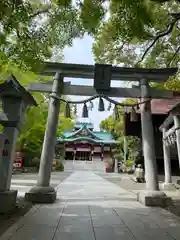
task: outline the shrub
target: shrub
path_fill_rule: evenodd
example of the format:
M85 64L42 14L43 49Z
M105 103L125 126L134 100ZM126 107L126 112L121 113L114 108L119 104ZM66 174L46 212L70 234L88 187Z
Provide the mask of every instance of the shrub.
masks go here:
M62 162L57 161L56 164L55 170L58 171L64 171L64 166Z
M134 160L129 159L128 161L127 159L126 166L128 168L134 167L133 166L134 164Z
M31 166L32 167L36 167L38 172L39 169L40 161L40 159L36 157L35 157L32 159Z

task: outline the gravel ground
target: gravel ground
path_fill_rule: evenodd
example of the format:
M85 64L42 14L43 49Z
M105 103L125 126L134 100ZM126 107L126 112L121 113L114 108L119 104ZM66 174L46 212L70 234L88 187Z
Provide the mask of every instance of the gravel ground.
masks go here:
M97 174L104 178L113 183L114 183L123 188L134 193L136 193L140 190L144 190L145 188L145 183L136 183L136 182L132 180L133 175L119 174L108 174L101 173ZM165 194L171 197L173 202L173 205L166 208L166 210L167 210L180 217L180 192L179 190L176 190L172 191L164 192L167 193ZM173 182L176 182L177 179L179 179L179 177L175 176L173 176ZM159 176L159 180L160 182L163 181L164 176Z
M25 215L32 207L33 206L32 203L26 202L23 197L18 197L17 200L16 208L11 212L7 214L0 214L0 235L1 237L3 233L16 222L20 219L20 217ZM68 171L69 172L64 171L66 172L53 172L51 180L57 180L57 182L58 184L66 179L72 172ZM37 178L37 174L31 174L27 173L29 174L17 174L13 176L13 180L16 180L23 179L27 181L29 179L30 181L35 179ZM52 185L55 187L55 184Z

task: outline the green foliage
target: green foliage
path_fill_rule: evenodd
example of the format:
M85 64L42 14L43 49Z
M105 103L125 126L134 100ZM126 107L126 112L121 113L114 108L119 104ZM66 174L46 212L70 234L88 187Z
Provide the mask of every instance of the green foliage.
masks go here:
M106 12L105 7L104 9L103 4L104 0L84 0L80 5L80 18L85 29L85 30L91 34L96 32Z
M51 58L53 54L53 60L62 61L63 58L62 53L64 47L71 44L73 39L76 37L81 37L83 33L80 21L78 19L78 10L72 5L72 1L55 0L49 1L38 1L40 0L24 1L22 0L14 1L5 0L0 2L0 21L1 25L0 32L0 81L2 82L13 74L24 87L28 86L30 82L43 82L53 79L50 77L43 77L36 74L43 67L42 62ZM38 93L34 93L32 94L39 105L28 109L25 114L24 124L21 129L19 139L18 138L17 150L25 152L28 156L40 158L46 123L48 112L47 95ZM66 119L62 116L64 109L64 104L61 104L59 119L59 124L57 134L60 135L64 129L71 129L73 124L71 119Z
M37 107L33 107L28 110L25 115L25 118L23 126L22 126L17 146L17 150L22 151L28 153L33 157L40 157L41 153L44 136L46 125L47 118L48 114L48 107L46 103L43 103ZM57 133L58 137L62 132L64 130L72 129L73 125L73 123L71 119L67 119L61 116L59 116L59 121Z
M96 62L104 63L119 64L123 66L137 66L156 67L177 66L180 60L180 49L179 40L180 30L179 26L180 18L180 2L177 0L169 0L165 1L161 0L118 0L120 1L111 0L105 5L102 4L106 10L109 10L106 21L101 21L101 25L97 20L97 26L98 30L94 33L95 42L93 46L93 50Z
M118 157L121 161L124 157L124 109L121 107L118 108L119 115L119 119L117 120L115 120L113 116L111 116L100 122L100 129L105 130L108 132L110 132L113 136L118 142L117 149ZM139 151L140 145L140 141L138 137L126 136L127 146L127 154L129 158L135 159L137 156ZM135 100L133 99L127 99L123 102L129 104L135 103L134 102Z
M14 1L4 0L0 2L0 21L1 25L0 34L0 54L1 64L5 61L16 61L21 68L29 68L34 70L38 70L41 62L52 57L52 54L58 50L58 55L62 57L62 50L67 45L71 45L74 38L82 36L82 28L78 17L79 13L77 8L70 3L73 1L61 1L53 0L49 1L31 0L24 1L22 0Z
M168 64L175 65L178 63L180 56L178 53L180 49L179 44L179 38L180 4L178 0L119 0L106 0L83 0L75 3L71 0L51 0L47 1L33 0L22 1L24 0L13 1L5 0L0 2L0 21L1 25L0 34L0 59L1 66L8 61L15 61L18 66L25 69L29 68L38 71L41 66L41 62L53 56L53 60L62 60L62 51L65 46L71 45L74 38L81 37L87 32L95 37L95 43L93 47L94 54L97 62L102 62L120 64L127 66L134 66L140 60L142 55L144 60L143 65L148 66L164 66ZM143 53L148 46L150 48L144 59Z
M40 162L40 158L36 157L34 157L31 162L31 167L35 167L37 170L38 171L39 170Z
M32 94L39 105L36 107L31 107L27 109L25 113L24 122L21 128L20 133L18 140L17 146L17 150L26 152L26 155L33 157L38 157L39 159L41 153L45 130L48 113L48 100L47 96L39 93L34 93ZM0 73L0 78L3 82L8 76L12 74L16 76L17 80L25 87L31 82L43 82L49 80L49 77L41 77L32 72L32 71L20 69L16 63L10 60L8 62L4 62L4 65L1 66L2 70ZM64 114L65 104L61 103L60 113L59 118L59 122L57 134L61 135L62 131L66 129L71 129L73 125L72 119L67 119L63 117Z
M61 161L57 161L56 164L55 170L58 171L64 171L64 166L62 162Z
M140 139L138 137L130 136L126 136L127 147L126 152L127 150L127 157L131 159L135 159L134 160L137 158L140 148ZM122 134L121 136L117 138L118 143L117 148L117 150L119 154L119 159L122 161L124 158L124 137Z
M4 126L0 124L0 133L2 133L4 128Z
M131 159L128 159L126 163L126 167L129 168L130 168L134 165L135 161Z
M59 121L57 133L57 136L61 136L62 132L62 131L67 130L71 130L73 128L74 124L71 118L66 118L63 116L61 116L61 114L65 114L62 112L61 113L59 117ZM62 110L63 112L63 106L62 108L61 112Z
M41 148L42 142L44 135L45 127L47 116L48 111L46 105L43 106L33 107L27 110L25 114L25 118L24 123L21 129L20 134L18 141L18 150L22 151L30 151L34 156L34 154L39 157L40 157Z
M120 106L118 106L118 113L119 117L117 121L116 119L115 121L114 114L111 116L102 121L101 121L100 125L100 129L103 129L107 131L112 133L115 138L116 139L120 137L122 135L124 135L124 108ZM136 100L134 99L127 99L123 101L123 103L130 104L132 104L136 102Z
M163 83L154 83L150 84L153 86L151 87L155 87L163 90L172 90L170 91L180 92L180 83L179 79L180 75L178 73L177 75L174 79L174 77L169 78L169 80L167 82Z

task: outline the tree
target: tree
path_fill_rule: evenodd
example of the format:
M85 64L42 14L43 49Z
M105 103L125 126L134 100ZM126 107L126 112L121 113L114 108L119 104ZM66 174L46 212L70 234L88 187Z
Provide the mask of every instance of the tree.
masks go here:
M46 126L46 122L48 114L48 108L47 103L43 103L36 107L32 107L26 111L24 124L23 125L21 129L19 139L18 138L17 150L20 151L25 152L31 159L34 157L40 157L41 153L44 136ZM62 134L62 131L70 129L72 129L73 125L72 119L67 119L61 116L59 116L59 121L57 134L58 136Z
M180 38L180 1L178 0L121 0L119 1L114 0L110 1L105 1L109 3L104 6L104 1L97 1L101 3L99 8L99 12L108 13L108 19L105 19L101 16L94 26L93 31L95 39L93 50L95 56L96 62L118 64L125 66L135 66L158 67L177 66L180 60L180 44L179 46Z
M35 70L39 69L39 63L46 59L50 59L53 54L55 58L61 54L64 47L71 44L74 38L83 36L85 31L92 35L96 41L93 48L97 62L106 62L134 66L140 61L151 66L159 66L176 65L179 60L179 54L180 48L179 44L180 28L180 4L179 0L111 0L82 0L75 3L71 0L51 0L47 1L35 0L28 1L18 0L13 1L5 0L0 2L0 19L1 23L0 40L0 53L2 62L8 59L15 60L20 67L25 66Z
M124 130L124 111L123 107L118 107L118 115L119 115L118 119L115 119L113 115L100 122L100 129L104 130L111 133L113 136L118 142L117 149L119 156L119 157L122 161L124 154L124 139L125 135ZM126 135L127 145L127 155L128 159L135 159L137 156L139 151L140 143L139 139L137 137L127 136ZM122 102L128 104L132 104L136 101L133 99L126 99L126 100Z
M180 92L180 87L179 74L176 75L178 76L174 77L176 78L172 77L166 82L164 83L152 83L151 85L154 87L164 90L170 90L176 92Z
M40 82L49 80L49 77L41 77L35 73L41 70L43 62L48 59L62 61L63 57L62 51L66 45L71 45L73 39L77 37L82 37L84 32L79 16L80 16L79 9L78 7L73 5L71 0L51 0L47 1L35 0L29 0L25 1L21 0L16 0L12 1L8 0L0 1L0 81L2 82L12 75L14 75L20 83L25 87L31 82L39 81ZM33 95L39 105L38 107L33 107L28 110L25 115L25 121L20 133L18 144L18 149L21 150L26 151L39 157L40 155L45 129L48 110L46 100L48 96L44 94L33 93ZM63 103L60 114L60 123L58 127L58 134L61 134L64 129L72 128L72 123L71 119L66 119L62 116L62 112L65 108Z
M122 161L124 158L124 122L123 117L119 117L121 118L118 120L114 120L112 116L111 116L107 118L100 123L100 127L101 129L111 133L115 139L118 143L116 147L116 150L118 154L119 159ZM139 151L140 143L139 139L136 137L130 136L126 136L127 146L127 159L133 159L135 160L137 156Z
M65 46L71 44L73 39L77 37L81 37L83 33L81 24L78 17L79 16L78 9L70 1L58 0L40 1L42 0L13 0L15 1L6 0L0 1L0 63L9 62L13 61L21 68L29 68L34 71L39 70L40 64L43 60L49 59L58 52L61 60L62 58L62 51Z

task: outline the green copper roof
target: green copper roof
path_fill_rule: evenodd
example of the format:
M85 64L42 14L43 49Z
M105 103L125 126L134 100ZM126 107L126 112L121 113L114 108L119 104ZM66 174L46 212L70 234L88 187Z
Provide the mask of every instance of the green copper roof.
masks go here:
M62 137L58 137L57 140L59 142L68 142L85 141L92 142L102 144L109 144L116 143L116 142L113 138L111 134L106 132L100 131L91 131L88 124L84 123L81 128L76 131L64 131Z
M93 129L94 127L92 123L86 123L80 122L76 122L74 127L76 128L80 128L78 129L82 128L85 124L87 128Z
M75 138L71 138L67 139L66 137L66 139L60 138L57 139L58 142L71 142L84 141L96 143L103 144L109 144L116 143L116 141L114 140L109 141L103 140L99 140L87 137L79 137Z
M114 140L112 136L112 135L107 132L99 131L95 131L97 132L93 132L95 136L103 140L111 141Z
M67 138L72 136L74 132L72 131L63 131L63 133L62 133L65 138Z

